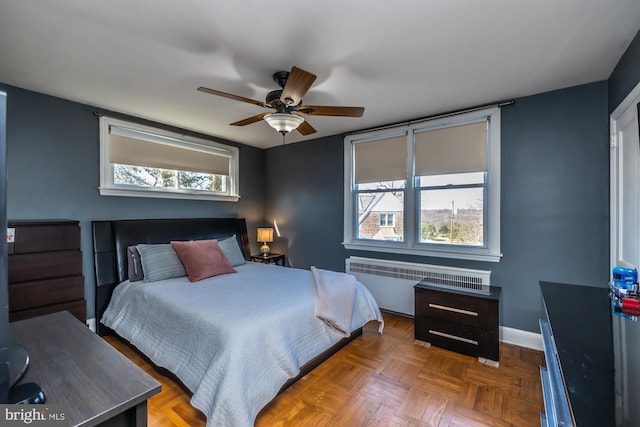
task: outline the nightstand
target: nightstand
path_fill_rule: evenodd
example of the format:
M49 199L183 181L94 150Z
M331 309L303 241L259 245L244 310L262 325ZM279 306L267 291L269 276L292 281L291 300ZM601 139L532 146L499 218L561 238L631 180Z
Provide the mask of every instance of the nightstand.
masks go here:
M251 261L259 262L267 264L270 263L275 263L276 265L285 266L285 255L276 253L267 253L265 254L251 255Z
M499 357L499 305L501 288L492 285L488 294L431 286L426 282L420 282L415 287L415 339L451 350L478 357L481 362L498 367Z

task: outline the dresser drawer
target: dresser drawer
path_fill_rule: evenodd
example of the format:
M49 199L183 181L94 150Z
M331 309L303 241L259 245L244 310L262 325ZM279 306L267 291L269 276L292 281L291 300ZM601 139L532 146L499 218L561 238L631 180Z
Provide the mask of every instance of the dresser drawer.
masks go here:
M50 278L79 275L82 275L82 254L80 250L70 250L66 251L47 252L13 255L9 257L8 268L8 278L9 284L20 282L38 280Z
M9 320L12 322L25 319L66 310L73 314L76 318L84 323L86 322L86 300L80 300L78 301L74 301L57 304L41 307L9 313Z
M415 316L415 338L429 343L433 345L462 353L497 361L499 360L499 334L495 331L463 324L455 323L440 319L424 316Z
M497 328L499 320L498 317L498 301L490 299L453 293L423 289L416 289L415 296L415 315L418 316L422 315L457 323L487 328Z
M78 222L64 222L53 224L41 223L43 224L28 224L10 221L8 226L15 229L15 242L10 245L9 254L16 254L41 252L76 249L80 249L80 230Z
M9 297L9 308L10 312L76 300L80 300L84 298L84 280L83 276L74 276L61 278L26 282L9 285L8 289Z

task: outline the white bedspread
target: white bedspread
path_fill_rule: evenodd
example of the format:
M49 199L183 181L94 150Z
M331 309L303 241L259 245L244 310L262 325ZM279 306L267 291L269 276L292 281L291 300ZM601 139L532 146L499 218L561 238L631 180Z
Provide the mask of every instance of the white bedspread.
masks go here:
M194 393L190 402L207 416L207 426L253 426L257 413L274 397L285 382L298 374L300 366L342 338L314 315L315 293L311 271L254 263L236 267L238 272L190 283L186 277L148 283L127 281L116 287L111 301L102 319L103 323L131 342L158 365L171 371ZM355 330L371 320L383 321L377 303L365 287L358 282L350 330Z

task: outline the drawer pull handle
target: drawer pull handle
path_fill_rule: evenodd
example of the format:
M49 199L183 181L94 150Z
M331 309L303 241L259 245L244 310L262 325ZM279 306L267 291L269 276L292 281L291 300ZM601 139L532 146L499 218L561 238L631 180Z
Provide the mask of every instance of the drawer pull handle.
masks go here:
M432 304L430 303L427 305L431 308L442 310L449 311L457 313L462 314L473 316L478 316L478 313L476 312L450 307L436 304Z
M429 334L440 336L451 339L471 344L478 346L478 341L460 337L453 335L433 330L428 330Z

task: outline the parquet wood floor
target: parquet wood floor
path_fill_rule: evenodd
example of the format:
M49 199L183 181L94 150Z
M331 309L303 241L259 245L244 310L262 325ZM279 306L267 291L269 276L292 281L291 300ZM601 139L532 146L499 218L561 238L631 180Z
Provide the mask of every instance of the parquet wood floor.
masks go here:
M413 320L385 313L385 327L383 335L377 335L377 324L371 323L365 327L362 335L281 394L261 411L256 421L256 427L317 426L385 426L447 426L451 427L490 426L540 426L539 413L544 410L538 367L545 362L542 352L501 343L500 354L500 366L496 368L481 364L474 358L435 347L428 347L413 341ZM106 340L144 370L162 383L162 392L150 399L148 405L149 427L177 426L205 426L205 417L189 403L190 395L174 378L153 367L148 361L121 339L110 335Z

